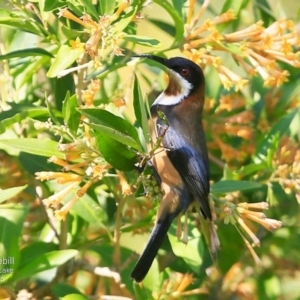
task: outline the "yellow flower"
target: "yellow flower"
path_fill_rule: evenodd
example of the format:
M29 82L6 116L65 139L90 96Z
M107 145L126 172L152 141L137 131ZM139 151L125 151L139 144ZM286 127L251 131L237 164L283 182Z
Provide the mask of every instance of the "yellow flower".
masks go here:
M250 237L252 240L254 244L254 245L259 247L260 245L260 241L257 237L252 231L246 224L242 218L238 217L237 220L239 224L245 231Z
M77 181L81 181L82 180L82 176L77 174L68 173L56 172L47 172L43 171L45 172L36 172L35 175L36 175L36 179L43 181L46 180L51 180L56 179L57 183L62 184L69 182Z
M80 42L80 38L78 36L74 42L74 40L70 40L70 42L69 42L73 50L74 49L78 49L84 51L84 48L85 44Z
M261 213L263 212L255 211L254 211L250 209L262 210L269 207L263 202L261 203L255 203L255 204L251 206L247 205L247 207L246 208L244 203L240 204L238 204L237 211L239 214L241 218L246 218L250 220L254 221L260 224L266 228L267 230L274 231L274 230L279 228L282 226L282 222L277 220L273 219L266 218L265 214Z
M258 21L258 22L246 28L239 31L234 32L229 34L225 34L224 37L225 41L228 42L240 42L246 40L256 40L263 31L264 29L263 25L263 21Z
M231 111L245 107L246 103L245 98L240 96L238 93L236 93L232 94L222 95L219 101L220 101L219 108L218 106L218 111L220 111L225 110L230 112Z
M227 34L222 34L216 25L233 20L236 16L232 10L210 19L204 20L201 25L196 25L211 1L206 0L200 8L197 14L193 18L193 11L195 7L195 1L189 1L188 19L185 28L185 39L183 47L183 52L191 59L202 66L211 65L217 69L222 84L228 91L233 85L236 91L242 90L249 81L239 77L221 63L223 62L213 57L218 57L211 52L216 51L226 51L246 70L249 76L254 76L258 74L263 78L266 86L279 86L288 80L288 72L280 69L276 61L281 61L296 67L300 67L300 58L298 53L293 52L293 46L298 46L300 42L300 35L296 30L293 22L285 19L279 20L275 22L267 28L264 27L262 20L246 28ZM230 44L234 44L234 48L239 47L240 52L231 50Z
M78 198L77 196L73 198L66 204L60 209L56 211L55 212L56 217L60 220L65 221L66 216L70 210L71 208L79 198L79 196Z
M120 182L122 193L125 196L131 195L132 194L132 190L131 187L128 183L124 175L121 171L117 171L117 172Z
M248 80L243 79L238 75L232 71L228 68L223 65L222 65L218 67L219 76L223 85L224 85L225 89L230 89L230 88L234 83L235 87L235 91L238 91L242 89L248 84ZM224 79L227 77L227 80ZM228 83L231 82L231 85ZM220 75L223 74L223 76Z
M268 209L269 208L269 204L266 202L260 202L252 203L242 202L238 204L239 207L247 209L264 210Z
M81 20L70 12L67 8L62 8L64 9L59 9L59 12L57 14L59 18L62 17L72 20L77 23L82 25L83 26L87 25Z
M230 90L233 85L232 81L224 74L220 72L219 71L218 75L222 84L226 90Z
M130 1L126 0L125 1L123 0L120 4L116 12L115 12L113 16L113 20L117 19L124 10L130 5Z
M78 190L76 194L77 194L78 197L82 197L91 186L92 184L98 180L98 178L92 178L92 179L85 183L85 185Z
M50 207L50 206L55 207L71 192L74 188L78 186L79 183L77 182L73 182L60 191L47 198L42 200L45 206Z

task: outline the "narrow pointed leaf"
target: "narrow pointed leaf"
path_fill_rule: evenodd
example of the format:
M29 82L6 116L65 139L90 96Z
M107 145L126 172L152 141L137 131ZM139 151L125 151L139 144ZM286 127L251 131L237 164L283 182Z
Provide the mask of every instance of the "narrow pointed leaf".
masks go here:
M123 38L124 40L132 42L136 44L142 45L145 46L159 47L162 44L156 39L152 38L143 36L133 35L125 35Z
M99 132L95 132L94 134L96 138L99 150L107 162L119 170L126 171L130 171L134 169L134 165L136 162L136 155L131 151L123 144L102 134Z
M63 110L62 108L64 120L68 126L70 130L75 134L77 130L80 122L80 114L77 109L78 105L77 98L75 94L71 96L70 95L69 90L63 102Z
M4 282L13 276L18 266L19 262L19 253L18 240L20 236L26 216L28 212L28 206L12 204L2 204L0 211L0 258L12 257L14 261L10 261L7 265L0 264L1 281ZM3 268L8 268L13 270L13 272L8 272L5 274L1 272Z
M100 1L99 2L99 9L100 15L109 15L113 14L113 13L115 6L115 0L102 0Z
M140 149L140 145L132 138L128 135L123 134L123 133L112 128L104 125L96 124L91 124L90 126L96 130L112 139L113 139L124 144L124 145L128 145L128 146L133 148Z
M58 51L53 63L48 71L46 75L50 78L52 78L56 77L60 75L59 73L67 68L78 59L80 55L84 54L84 50L78 49L73 49L70 47L66 45L62 45Z
M138 134L134 126L124 119L113 114L105 110L99 109L79 109L78 111L86 117L92 122L90 126L102 134L108 137L126 145L136 149L142 152L142 148L139 139Z
M72 258L77 255L78 251L73 249L72 249L67 250L54 251L47 253L43 254L36 258L31 261L22 268L16 271L13 277L15 281L28 277L32 277L31 276L40 272L54 268L59 266L63 264Z
M236 191L240 191L254 189L259 188L263 185L257 182L243 181L227 180L225 180L214 183L211 187L211 192L214 193L228 193Z
M12 27L17 28L22 31L29 32L35 34L39 36L44 36L44 34L43 30L39 27L38 23L32 19L27 19L23 16L18 16L16 15L12 17L0 17L0 24L7 25Z
M0 203L1 203L15 196L22 191L27 188L27 185L22 186L16 187L15 187L3 190L0 189Z
M150 136L150 132L148 123L147 112L146 108L140 88L138 80L136 76L135 77L134 81L133 98L133 103L135 115L137 120L143 131L143 134L146 142L148 140Z
M300 120L300 109L296 108L289 113L283 116L272 128L266 135L265 137L259 144L253 159L255 163L259 163L265 161L267 158L268 151L276 135L280 138L285 134L295 135L299 132Z
M0 60L9 59L19 57L38 56L44 56L53 57L53 55L49 52L41 48L28 48L30 49L25 49L21 50L13 51L3 55L0 55Z
M58 150L58 143L54 141L45 139L40 139L28 138L26 139L4 139L0 140L0 148L1 150L1 145L7 146L24 152L37 155L42 156L50 157L55 155L56 156L60 158L64 158L64 154Z
M128 26L131 21L132 23L132 18L135 14L137 10L137 7L134 7L132 10L123 16L122 16L120 20L119 20L115 23L113 28L112 35L115 35L121 32Z
M173 19L176 30L176 33L174 37L174 41L173 44L174 44L182 40L183 40L184 34L184 21L183 19L169 2L164 0L154 0L153 2L157 3L159 5L165 9L172 18Z
M22 107L22 111L18 112L13 115L11 114L13 111L4 112L0 113L0 120L1 118L0 125L0 134L4 132L7 128L15 123L20 122L27 118L34 118L32 119L39 118L44 117L44 118L49 116L47 109L42 107L37 108L29 107L24 107L26 106ZM56 111L57 115L58 114L60 112Z

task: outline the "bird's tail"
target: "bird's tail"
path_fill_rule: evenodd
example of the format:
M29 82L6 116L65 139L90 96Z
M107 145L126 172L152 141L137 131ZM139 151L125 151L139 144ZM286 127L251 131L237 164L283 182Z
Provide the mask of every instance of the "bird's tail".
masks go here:
M167 215L162 219L158 220L153 229L150 236L146 246L142 254L136 264L131 274L131 278L137 282L141 282L144 278L148 272L157 253L163 241L172 222L174 218L172 215Z

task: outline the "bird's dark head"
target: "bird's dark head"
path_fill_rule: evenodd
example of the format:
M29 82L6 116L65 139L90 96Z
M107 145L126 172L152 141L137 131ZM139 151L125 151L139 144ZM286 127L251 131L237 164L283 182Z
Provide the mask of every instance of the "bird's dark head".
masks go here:
M157 98L154 104L165 105L176 105L184 100L189 98L201 103L203 105L205 79L201 68L196 64L190 60L180 57L175 57L168 59L153 55L147 54L141 55L135 55L135 57L147 58L158 62L163 65L168 69L169 77L169 83L167 88L161 96Z

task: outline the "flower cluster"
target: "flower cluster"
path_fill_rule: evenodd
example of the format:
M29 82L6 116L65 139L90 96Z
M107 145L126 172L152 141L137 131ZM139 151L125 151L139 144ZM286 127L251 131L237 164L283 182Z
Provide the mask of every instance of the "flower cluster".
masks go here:
M192 275L187 273L186 274L178 273L179 272L170 274L170 279L165 280L159 291L153 293L153 299L161 299L162 295L168 295L168 299L175 299L184 297L188 297L193 295L197 295L208 294L208 289L204 287L195 287L194 289L188 290L187 290L193 283L194 279Z
M185 40L183 46L183 51L186 56L197 63L203 66L210 65L216 68L221 82L227 90L234 86L236 91L241 90L249 81L244 79L224 65L221 57L214 55L211 51L220 51L230 53L236 62L245 69L248 75L252 76L258 74L263 78L265 86L279 86L284 82L288 81L289 72L281 69L277 62L283 62L298 68L300 67L300 59L299 52L294 52L293 48L299 45L300 41L300 37L292 21L285 19L276 20L270 27L264 28L262 20L244 29L234 32L228 34L220 32L218 25L234 20L236 18L235 14L231 9L224 13L211 19L206 20L199 26L198 22L209 5L210 0L205 0L197 14L193 17L195 1L190 0L187 21L185 29Z
M82 97L84 104L83 108L84 107L88 108L89 107L93 107L94 105L94 99L96 94L100 89L101 85L100 80L96 79L94 80L92 80L87 89L83 90L82 93Z
M64 220L67 214L76 201L84 195L91 185L103 178L111 167L101 156L96 149L95 141L90 136L87 129L86 131L87 135L83 138L67 144L59 143L59 149L61 152L63 158L55 156L50 157L49 162L50 162L62 167L62 172L52 172L44 171L35 173L37 179L43 181L48 181L53 180L57 183L63 186L61 190L47 198L43 199L44 206L53 207L58 218ZM53 132L60 133L68 130L65 128L58 128L49 121L48 121L45 126ZM73 198L61 207L61 203L67 195L74 195Z
M129 7L130 1L121 1L117 10L112 16L106 15L100 16L98 22L94 21L90 15L86 14L79 18L72 13L66 8L60 10L58 14L59 17L63 17L71 20L83 26L89 35L89 39L85 43L81 43L80 39L78 37L75 41L71 41L70 43L73 49L84 49L90 56L93 59L99 63L100 59L103 55L104 50L110 48L113 54L118 56L122 55L122 49L118 46L118 41L122 36L122 34L115 31L115 24L112 23L121 15L121 13Z
M231 202L238 195L229 194L225 196L227 200L223 211L225 215L224 219L225 223L231 223L236 226L237 229L245 243L255 261L257 265L261 265L261 261L255 252L253 248L260 246L260 241L256 235L253 231L252 226L250 226L249 221L255 222L261 225L270 231L274 231L282 226L282 222L274 219L267 218L265 214L261 211L268 209L269 207L268 202L250 203L243 202L236 205ZM240 230L240 228L250 237L251 243L249 241Z
M278 181L285 191L287 193L295 192L296 199L300 204L300 152L299 145L288 137L284 136L281 140L277 151L274 156L273 161L274 172L272 176L272 181Z

